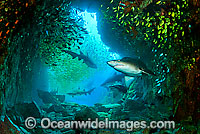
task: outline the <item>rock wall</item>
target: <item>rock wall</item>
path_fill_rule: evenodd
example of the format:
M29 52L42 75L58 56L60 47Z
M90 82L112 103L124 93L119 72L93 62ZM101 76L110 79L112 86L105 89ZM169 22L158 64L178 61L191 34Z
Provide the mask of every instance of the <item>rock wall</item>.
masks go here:
M28 101L32 101L31 95L32 83L31 81L33 72L32 67L37 56L36 48L38 43L36 32L38 28L35 22L36 21L32 21L33 17L33 12L31 7L25 5L26 3L21 2L21 5L17 5L20 4L16 2L10 3L9 2L4 5L11 9L10 5L16 5L16 10L19 8L21 12L16 13L20 16L14 16L15 12L13 12L2 14L5 15L7 14L7 20L11 22L16 19L19 25L9 25L8 29L13 28L9 31L12 31L12 33L7 35L2 42L4 42L0 46L2 54L1 55L1 65L0 69L1 71L0 80L1 78L0 85L0 101L1 99L0 108L0 115L5 115L5 109L14 105L21 102Z

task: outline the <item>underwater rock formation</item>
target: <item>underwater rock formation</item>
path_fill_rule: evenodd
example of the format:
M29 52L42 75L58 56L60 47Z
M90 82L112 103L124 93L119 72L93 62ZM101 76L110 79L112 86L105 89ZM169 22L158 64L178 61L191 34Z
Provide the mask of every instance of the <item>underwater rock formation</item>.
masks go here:
M65 101L65 97L63 94L62 96L58 95L54 95L47 91L37 90L38 94L38 96L41 100L42 98L43 103L47 104L52 103L52 104L56 104L60 101L61 102Z

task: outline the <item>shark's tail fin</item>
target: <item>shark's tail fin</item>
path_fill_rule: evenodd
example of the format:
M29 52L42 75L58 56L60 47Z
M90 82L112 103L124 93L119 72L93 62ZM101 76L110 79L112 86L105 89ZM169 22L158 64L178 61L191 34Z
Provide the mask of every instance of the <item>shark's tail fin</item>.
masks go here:
M156 76L156 74L154 74L151 70L147 69L146 69L142 71L144 72L143 73L150 75Z

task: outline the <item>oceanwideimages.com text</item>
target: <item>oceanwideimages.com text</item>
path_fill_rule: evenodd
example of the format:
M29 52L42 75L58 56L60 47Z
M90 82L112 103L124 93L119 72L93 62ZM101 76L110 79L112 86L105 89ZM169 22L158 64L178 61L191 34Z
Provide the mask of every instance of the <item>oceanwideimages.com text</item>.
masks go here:
M125 129L128 131L132 131L135 129L155 128L163 129L161 128L170 129L174 129L175 127L175 122L173 121L152 121L149 123L148 123L145 121L116 121L110 120L107 118L106 117L103 121L96 118L96 120L92 120L89 117L87 121L55 121L51 120L48 118L43 118L40 123L41 127L44 129L49 129L47 128L56 129L64 129L62 128L69 129L109 129ZM35 128L37 123L34 117L29 117L25 120L25 124L27 128L31 129Z

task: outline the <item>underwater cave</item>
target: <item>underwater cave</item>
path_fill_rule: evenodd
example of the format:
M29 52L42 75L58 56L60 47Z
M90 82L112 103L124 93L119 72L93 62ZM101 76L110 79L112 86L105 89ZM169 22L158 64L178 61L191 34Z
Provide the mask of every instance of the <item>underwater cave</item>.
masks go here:
M200 24L200 2L196 0L183 0L179 1L163 0L110 0L106 1L96 0L21 0L2 0L0 4L0 69L1 73L0 90L0 134L67 134L181 134L200 134L200 38L199 34Z

